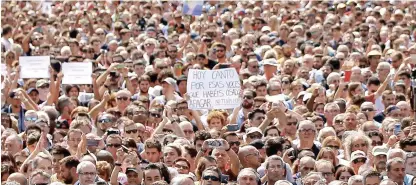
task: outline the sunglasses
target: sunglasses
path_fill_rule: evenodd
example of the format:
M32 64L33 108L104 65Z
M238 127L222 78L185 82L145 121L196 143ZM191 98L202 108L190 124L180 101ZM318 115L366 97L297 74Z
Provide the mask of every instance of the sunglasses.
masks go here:
M30 121L34 122L38 119L33 117L34 118L32 118L29 117L25 118L25 121Z
M122 145L120 144L108 144L105 146L110 147L120 148Z
M220 181L220 180L218 177L214 176L206 175L208 176L203 176L203 180Z
M102 119L97 122L101 123L110 123L113 121L110 119Z
M240 146L241 143L238 141L234 141L236 142L229 142L230 147L231 146L236 145L236 146Z
M150 116L157 118L160 118L162 116L160 114L154 113L150 113Z
M120 100L126 101L130 99L127 97L117 97L117 100L121 101Z
M365 163L366 162L366 158L361 158L353 160L354 165L355 164L360 163Z
M128 131L124 131L128 134L134 133L134 134L138 132L138 130L130 130Z

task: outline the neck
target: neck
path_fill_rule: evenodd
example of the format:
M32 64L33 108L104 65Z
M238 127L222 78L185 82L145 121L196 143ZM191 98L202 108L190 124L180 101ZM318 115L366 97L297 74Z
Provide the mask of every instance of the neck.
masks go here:
M220 58L218 58L218 62L221 63L226 63L226 58L224 57Z
M299 145L299 149L308 149L312 148L313 144L313 140L305 140L301 139L303 140L300 139Z

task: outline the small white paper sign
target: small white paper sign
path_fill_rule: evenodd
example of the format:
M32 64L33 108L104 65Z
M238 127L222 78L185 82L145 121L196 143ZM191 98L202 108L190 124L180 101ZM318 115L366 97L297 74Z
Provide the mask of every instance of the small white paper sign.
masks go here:
M193 110L214 109L232 109L241 105L241 100L240 94L241 88L241 83L239 79L239 76L234 68L226 68L228 69L210 70L198 70L190 69L188 75L187 89L187 93L190 97L190 100L188 102L188 107Z
M92 84L92 76L91 78L92 72L92 64L91 62L85 63L73 62L75 63L63 63L62 66L62 71L64 76L62 80L62 84Z
M50 56L21 56L20 58L19 56L20 73L20 77L24 79L27 78L49 78L49 76Z

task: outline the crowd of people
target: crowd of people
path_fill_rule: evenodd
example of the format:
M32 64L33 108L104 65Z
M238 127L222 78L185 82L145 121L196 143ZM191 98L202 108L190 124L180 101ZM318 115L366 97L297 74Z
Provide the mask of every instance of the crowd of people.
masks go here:
M1 107L1 183L5 185L92 185L214 185L227 184L250 185L379 185L416 185L416 127L412 80L416 75L416 28L416 3L412 1L303 0L295 1L183 1L149 0L132 1L120 0L94 1L35 1L12 0L1 2ZM225 68L235 69L241 81L241 105L232 109L192 110L187 105L192 98L187 94L188 70L219 70ZM19 57L50 56L49 78L22 78ZM93 67L92 84L62 84L64 63L91 63ZM190 3L202 4L201 12L191 8Z

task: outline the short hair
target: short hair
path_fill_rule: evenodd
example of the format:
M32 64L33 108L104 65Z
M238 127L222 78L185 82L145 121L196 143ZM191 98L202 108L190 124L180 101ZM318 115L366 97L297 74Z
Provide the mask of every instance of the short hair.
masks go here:
M69 169L74 168L76 168L80 162L77 157L73 156L69 156L67 157L66 157L61 160L60 161L61 164L65 166L65 167Z
M50 175L42 170L36 170L32 172L29 178L29 184L32 185L33 185L33 182L32 181L34 177L39 175L48 180L50 184L50 181L51 175Z
M226 119L223 114L219 111L210 111L212 112L208 113L207 119L207 123L210 124L211 120L214 119L220 119L222 125L224 126L225 124Z
M160 142L158 140L154 139L147 139L144 144L145 145L145 149L156 148L158 152L161 152L162 150L162 146Z
M397 158L389 159L387 162L387 166L386 164L387 171L390 171L393 163L398 163L405 164L405 162L402 158L396 157Z
M111 164L106 161L98 161L96 165L97 171L100 174L106 174L108 178L109 177L110 177L112 172L112 168Z
M160 181L153 182L152 185L169 185L166 181L162 180L158 180Z
M56 103L56 108L61 114L62 112L64 107L68 106L71 102L70 98L68 97L63 97L59 98L57 104Z
M174 144L169 144L163 148L166 149L168 147L169 147L173 149L177 152L178 156L181 156L182 154L181 148Z
M220 178L220 183L222 179L221 178L221 174L222 174L220 169L218 167L214 166L211 166L209 167L204 170L203 171L201 175L202 177L204 173L204 172L209 171L211 171L217 173L219 178ZM240 172L241 174L241 171Z
M376 177L380 179L381 181L382 176L379 172L372 170L368 171L366 171L363 176L363 184L367 184L366 183L367 178L374 177Z
M279 151L282 152L283 152L283 145L284 141L283 138L279 137L277 138L270 138L265 141L265 147L264 145L265 151L267 156L271 156L276 155Z
M285 168L285 163L281 157L276 155L273 155L269 156L266 160L265 165L267 170L269 168L269 164L271 160L275 160L280 161L282 166L280 167Z
M194 146L190 145L185 145L183 148L184 152L189 154L191 158L195 158L196 157L198 152Z
M355 174L352 168L347 166L341 166L338 168L337 169L335 173L335 178L338 179L339 179L341 175L343 172L347 172L352 176Z
M205 130L199 130L201 131L197 131L195 134L194 144L196 144L196 141L200 140L205 141L203 140L211 139L212 137L210 133L211 132L209 132Z
M67 138L69 141L70 137L70 134L74 132L75 133L81 133L82 135L82 131L79 129L70 129L67 134Z
M255 114L258 113L266 114L266 112L262 109L254 109L254 110L248 113L248 117L251 121L253 119Z
M83 173L80 171L89 165L93 165L94 166L96 165L89 161L81 161L77 166L76 173L77 171L77 174Z
M43 153L40 153L33 159L32 166L33 169L37 169L39 164L39 160L44 159L49 160L52 164L52 160L51 156L47 155L42 152Z
M176 159L173 163L175 164L177 162L182 161L186 163L189 168L191 165L188 160L182 157L180 157Z
M52 155L64 155L64 157L67 157L71 155L69 151L70 150L68 150L65 148L59 145L55 145L51 148L50 153Z
M188 178L192 180L193 182L194 180L194 178L190 175L185 174L181 174L176 176L171 180L171 181L170 185L180 185L184 183L182 182Z
M150 170L158 170L160 174L161 178L162 177L162 173L160 168L159 165L158 165L155 163L151 163L149 164L145 167L143 171ZM144 180L145 178L145 172L143 178Z
M353 175L355 176L351 176L348 181L348 185L351 185L357 182L362 183L363 181L363 176L359 175Z
M256 182L259 182L260 181L260 177L257 171L251 168L246 168L242 169L239 173L237 177L237 181L238 183L241 177L242 179L242 177L245 171L246 172L251 173L255 176L256 180Z

